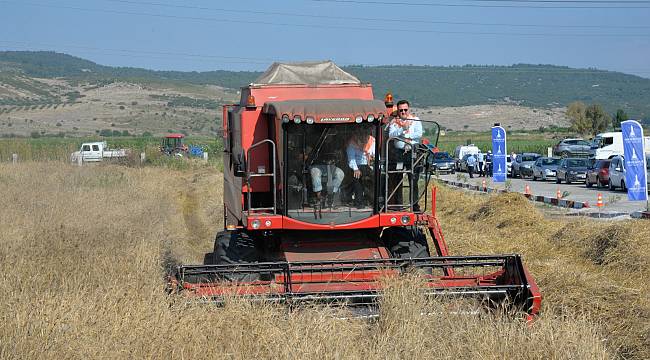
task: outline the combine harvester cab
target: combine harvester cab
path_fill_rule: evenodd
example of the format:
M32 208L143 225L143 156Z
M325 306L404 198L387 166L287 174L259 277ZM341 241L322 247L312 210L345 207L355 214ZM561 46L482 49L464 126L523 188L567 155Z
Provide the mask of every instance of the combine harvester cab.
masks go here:
M416 272L423 277L423 293L444 296L474 297L494 303L507 303L527 313L530 319L539 312L541 301L539 289L517 255L450 256L435 211L435 188L429 193L428 156L433 153L426 145L410 144L408 139L389 136L388 129L394 107L391 94L383 101L373 99L372 88L329 62L318 63L274 64L255 83L243 88L240 104L224 105L224 231L217 233L213 252L206 254L203 265L181 265L170 279L171 289L218 302L231 295L292 304L307 302L343 303L352 306L374 307L381 297L384 277ZM419 192L413 191L420 172L427 177ZM369 162L351 163L356 148ZM429 127L439 130L438 123L422 120ZM426 236L428 231L434 248L430 251ZM403 141L407 152L394 145Z

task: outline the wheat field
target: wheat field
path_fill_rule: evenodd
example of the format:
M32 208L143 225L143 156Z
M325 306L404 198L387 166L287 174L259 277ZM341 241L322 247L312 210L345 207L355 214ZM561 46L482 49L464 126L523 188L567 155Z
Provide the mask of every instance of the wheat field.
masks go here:
M157 167L132 168L115 165L78 167L56 162L30 162L13 165L0 163L0 318L0 358L15 359L50 358L103 358L350 359L476 358L575 359L648 358L650 303L648 296L650 229L633 230L634 221L617 223L548 219L519 196L505 195L494 198L473 196L442 188L438 207L446 238L454 254L500 253L519 252L540 284L544 297L544 313L531 327L519 318L498 313L469 316L449 313L449 304L422 298L416 293L417 279L389 280L379 320L345 319L340 309L310 308L293 311L270 305L255 305L233 299L224 308L188 302L181 296L165 293L165 270L172 262L198 263L211 248L214 234L222 228L222 175L212 167L198 167L183 172ZM497 208L507 209L497 215Z

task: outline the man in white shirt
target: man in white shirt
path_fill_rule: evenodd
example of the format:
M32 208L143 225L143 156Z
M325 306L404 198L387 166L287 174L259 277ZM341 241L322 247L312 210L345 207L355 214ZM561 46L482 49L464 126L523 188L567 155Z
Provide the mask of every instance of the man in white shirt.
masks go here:
M397 104L397 108L398 118L394 118L390 123L388 131L390 137L399 137L410 140L408 142L402 141L393 141L395 149L389 150L398 154L395 161L402 163L405 169L409 169L411 162L411 151L416 145L420 143L423 133L422 125L418 117L410 114L410 103L406 100L400 100ZM403 204L401 186L402 178L402 174L394 174L389 177L389 192L397 186L399 186L399 188L393 197L394 201L390 203ZM413 175L414 176L412 193L415 200L419 197L418 184L419 175L421 171L421 166L416 166ZM415 203L413 208L416 212L420 211L419 204ZM411 176L409 173L409 181L411 181Z

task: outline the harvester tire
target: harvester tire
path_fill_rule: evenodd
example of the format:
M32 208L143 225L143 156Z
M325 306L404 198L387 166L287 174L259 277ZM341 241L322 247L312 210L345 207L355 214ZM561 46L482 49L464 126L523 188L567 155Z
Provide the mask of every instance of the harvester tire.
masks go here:
M382 237L386 246L394 258L400 258L405 259L430 257L426 236L416 227L411 228L405 227L391 227L384 230Z
M260 260L259 254L254 241L247 233L241 232L229 231L218 233L215 240L213 256L213 263L217 265L233 265L249 263L253 263ZM233 273L225 276L228 280L242 282L246 282L259 280L260 275L253 273Z

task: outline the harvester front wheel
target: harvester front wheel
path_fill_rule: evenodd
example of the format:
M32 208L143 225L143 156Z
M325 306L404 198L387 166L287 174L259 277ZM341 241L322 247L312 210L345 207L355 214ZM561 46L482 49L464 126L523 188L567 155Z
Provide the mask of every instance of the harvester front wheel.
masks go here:
M224 264L232 265L256 262L260 260L260 256L253 239L245 232L225 231L217 234L214 245L213 260L213 264L219 265ZM259 280L259 274L253 273L243 273L239 272L225 276L232 281L246 282Z
M412 258L420 258L429 257L430 255L427 243L426 236L416 227L411 228L405 227L391 227L384 230L382 237L386 246L393 257L405 259Z

